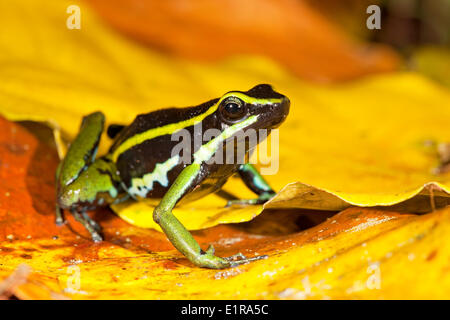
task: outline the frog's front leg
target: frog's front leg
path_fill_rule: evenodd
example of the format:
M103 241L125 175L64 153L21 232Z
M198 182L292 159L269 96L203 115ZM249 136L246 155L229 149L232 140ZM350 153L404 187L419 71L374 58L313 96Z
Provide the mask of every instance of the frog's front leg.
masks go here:
M258 195L258 197L254 199L249 199L231 200L227 202L227 207L235 204L241 205L262 204L274 197L276 193L270 186L258 171L252 164L246 163L248 164L242 164L238 169L238 173L243 181L249 189Z
M66 220L65 219L63 211L60 207L58 203L58 201L56 201L56 207L55 214L56 212L55 221L56 225L60 226L64 224ZM59 180L62 163L63 162L60 162L57 168L55 177L56 185L57 192L59 192Z
M201 172L201 164L193 163L185 168L176 179L154 211L154 219L159 225L173 245L194 264L200 267L219 269L236 266L256 260L266 258L266 256L260 256L252 258L247 258L240 253L236 255L226 258L222 258L214 255L214 249L211 245L206 251L202 250L200 246L190 233L172 213L172 210L176 204L194 185L199 183Z
M85 228L91 235L92 240L95 242L100 242L104 239L103 238L101 234L101 227L93 220L89 217L85 211L82 211L81 213L76 210L71 210L72 215L74 216L75 220L82 224Z

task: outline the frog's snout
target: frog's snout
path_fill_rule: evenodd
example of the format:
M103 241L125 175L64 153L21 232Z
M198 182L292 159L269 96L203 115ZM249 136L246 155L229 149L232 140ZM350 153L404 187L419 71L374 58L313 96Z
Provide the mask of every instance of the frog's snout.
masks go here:
M280 103L274 105L271 109L271 123L268 127L272 129L274 129L280 126L288 116L290 108L290 102L289 98L285 97L283 97Z
M280 105L282 116L283 114L283 121L286 118L289 113L290 109L290 101L288 97L284 97Z

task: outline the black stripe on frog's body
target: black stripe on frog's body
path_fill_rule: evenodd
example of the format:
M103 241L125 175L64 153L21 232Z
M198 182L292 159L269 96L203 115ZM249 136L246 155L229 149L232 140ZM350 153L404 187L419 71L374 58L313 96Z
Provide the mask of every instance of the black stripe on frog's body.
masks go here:
M165 114L163 119L158 119L159 112L153 112L145 115L141 115L128 127L123 129L118 139L124 141L138 133L148 132L154 129L154 123L160 124L155 130L165 125L174 125L173 131L144 141L131 147L120 154L115 162L124 187L130 195L136 198L162 198L170 186L185 167L194 161L193 154L204 144L203 137L204 130L214 128L221 131L221 124L216 113L209 114L197 124L198 128L193 125L183 127L183 121L199 116L210 108L219 99L215 99L203 105L189 108L190 117L186 117L186 113L180 112L184 115L179 122L170 122ZM183 128L190 140L190 153L185 158L182 153L178 153L179 157L176 163L172 150L181 143L187 143L185 134L177 140L172 140L172 134ZM142 185L136 189L132 187L132 179L140 179L149 174L158 177L151 183ZM196 195L191 195L191 198L196 198L205 194L208 188L212 193L217 187L206 188L207 185L216 186L217 179L214 175L209 183L196 190ZM219 171L224 173L224 169L217 166L212 166L205 169L204 174L209 175L211 171ZM146 131L143 125L145 119L152 119L153 123L149 123ZM222 173L221 178L225 179L236 171L226 170L230 172L225 177ZM177 114L184 109L171 109L176 112L171 115ZM113 154L117 147L112 146L110 153ZM172 160L174 161L168 166L166 162ZM195 138L199 132L201 136ZM189 159L187 162L182 159Z
M204 144L209 141L203 141L203 133L208 129L216 129L219 133L232 124L224 122L219 111L219 99L214 99L195 107L183 108L171 108L137 116L133 123L121 130L111 148L110 153L120 175L124 187L130 195L136 198L161 198L186 166L194 161L193 155ZM239 95L248 104L249 116L253 114L258 118L257 122L247 128L264 128L273 126L271 121L275 123L281 122L274 112L270 114L270 106L262 105L258 109L258 103L285 98L284 96L274 92L270 86L260 85L246 92L234 91L231 95ZM204 194L218 190L217 186L221 186L227 178L237 171L238 165L235 161L234 164L202 164L201 174L207 177L202 186L197 186L195 193ZM172 141L172 133L185 129L190 138L191 148L190 161L184 163L181 158L175 158L171 151L180 141ZM196 131L193 124L201 124L201 130ZM201 136L195 137L196 133Z
M182 108L170 108L158 110L149 113L138 115L132 123L124 128L117 134L111 147L109 153L114 153L123 142L130 138L147 131L160 128L164 126L181 122L202 114L218 101L218 99L214 99L197 106Z

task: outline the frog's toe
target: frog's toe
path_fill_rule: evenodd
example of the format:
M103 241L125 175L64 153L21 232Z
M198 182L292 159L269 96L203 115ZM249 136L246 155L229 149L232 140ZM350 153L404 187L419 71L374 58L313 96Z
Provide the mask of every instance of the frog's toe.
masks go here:
M97 232L92 232L91 235L93 241L97 243L98 242L102 242L104 240L102 235Z
M262 201L262 202L257 199L241 199L237 200L231 200L227 201L227 203L225 207L229 207L235 205L250 205L261 204L265 202L266 201Z
M243 199L231 200L227 201L226 207L229 207L233 205L258 205L263 204L270 200L275 194L276 193L266 193L261 195L257 198L251 199Z
M215 251L215 250L213 246L214 245L209 245L209 246L206 251L206 254L214 255Z
M236 254L229 257L224 258L229 261L235 261L239 259L242 260L246 259L246 256L244 255L240 252Z
M248 258L240 252L232 256L224 258L226 260L230 262L230 267L235 267L244 264L251 263L249 262L265 259L269 257L266 255L257 256L250 258Z

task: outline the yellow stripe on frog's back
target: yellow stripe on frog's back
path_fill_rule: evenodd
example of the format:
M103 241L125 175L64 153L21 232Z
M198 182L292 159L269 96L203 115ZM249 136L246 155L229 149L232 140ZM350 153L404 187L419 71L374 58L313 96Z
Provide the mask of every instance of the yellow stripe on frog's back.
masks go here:
M259 99L248 96L240 92L229 92L222 97L217 103L213 105L205 112L195 117L182 121L165 125L157 128L153 128L133 136L124 141L112 154L112 159L115 163L120 155L135 146L147 141L163 135L172 134L177 131L194 125L204 120L208 116L215 112L222 101L230 96L234 96L243 100L244 102L252 104L259 104L276 103L281 102L282 99Z
M163 135L172 134L178 130L192 126L199 122L203 121L207 116L211 114L217 110L218 104L214 104L205 112L195 117L179 122L169 124L159 127L150 129L141 133L135 135L129 138L122 143L113 153L112 158L114 162L117 161L118 157L129 149L144 142L145 141L150 140Z

